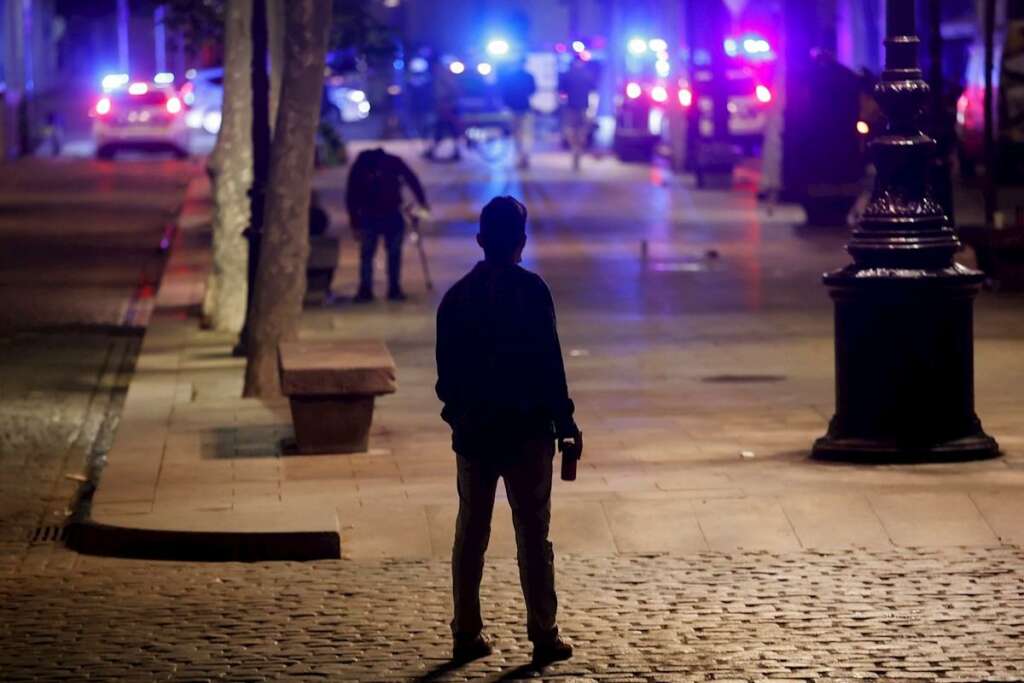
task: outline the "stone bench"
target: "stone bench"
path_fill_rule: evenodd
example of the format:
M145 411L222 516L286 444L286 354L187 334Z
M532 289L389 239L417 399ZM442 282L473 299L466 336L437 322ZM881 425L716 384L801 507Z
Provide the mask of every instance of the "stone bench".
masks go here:
M375 396L396 392L396 364L382 341L301 341L281 343L278 354L282 391L289 398L296 437L297 451L305 454L366 452Z

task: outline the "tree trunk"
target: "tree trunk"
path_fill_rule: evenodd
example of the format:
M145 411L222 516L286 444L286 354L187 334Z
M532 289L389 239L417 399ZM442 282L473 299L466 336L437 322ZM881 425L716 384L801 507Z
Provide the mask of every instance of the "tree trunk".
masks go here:
M296 339L305 290L308 253L308 214L313 171L315 136L318 123L328 34L331 18L331 0L288 0L285 12L285 47L282 89L271 153L269 185L267 189L264 233L253 302L244 393L248 397L270 397L280 395L280 383L277 368L277 350L279 342Z
M214 330L238 333L242 327L246 310L248 248L243 233L250 220L248 192L252 182L253 157L251 139L252 119L250 69L252 58L251 25L252 4L250 0L228 0L225 7L225 36L222 122L214 149L208 162L213 184L214 213L213 218L213 267L208 280L202 308L204 323Z
M270 79L269 111L272 136L277 117L277 111L280 100L281 88L283 79L285 32L285 0L266 0L269 56L270 67L269 71Z

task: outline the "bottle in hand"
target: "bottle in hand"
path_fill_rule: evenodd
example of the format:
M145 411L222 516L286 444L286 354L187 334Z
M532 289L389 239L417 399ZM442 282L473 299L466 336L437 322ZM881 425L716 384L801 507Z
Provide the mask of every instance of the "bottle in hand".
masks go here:
M565 481L575 481L577 474L577 463L582 454L582 433L578 432L575 438L571 440L563 440L559 441L562 454L561 473L561 479Z

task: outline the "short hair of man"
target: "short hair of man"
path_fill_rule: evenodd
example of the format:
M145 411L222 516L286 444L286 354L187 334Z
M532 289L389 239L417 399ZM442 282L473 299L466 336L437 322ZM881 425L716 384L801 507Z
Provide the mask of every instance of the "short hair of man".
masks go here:
M503 260L511 257L520 246L525 235L525 228L528 214L526 206L511 196L500 196L492 199L483 209L480 216L480 241L487 260Z

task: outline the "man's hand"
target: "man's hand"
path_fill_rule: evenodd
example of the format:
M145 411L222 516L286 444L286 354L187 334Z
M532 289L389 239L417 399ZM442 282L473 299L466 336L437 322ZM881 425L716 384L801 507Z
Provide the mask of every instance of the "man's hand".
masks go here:
M413 206L409 210L409 214L421 223L429 222L432 216L429 205L423 204L418 204Z

